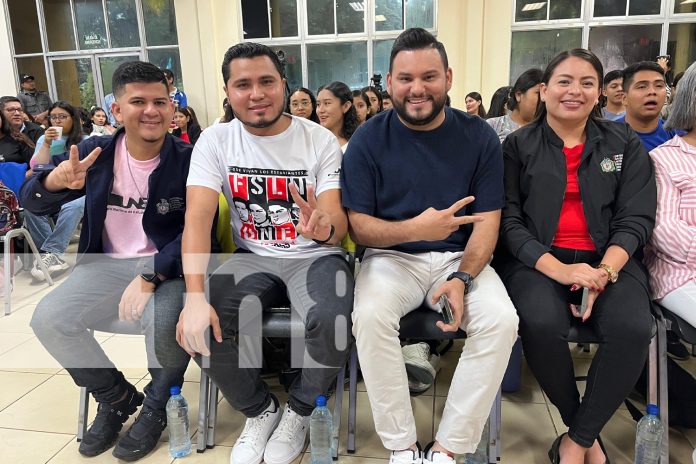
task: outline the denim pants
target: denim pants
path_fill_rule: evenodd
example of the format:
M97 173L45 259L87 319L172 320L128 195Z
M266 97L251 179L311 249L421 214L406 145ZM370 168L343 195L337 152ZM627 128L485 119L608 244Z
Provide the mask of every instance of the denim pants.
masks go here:
M53 253L59 255L63 255L68 247L70 240L78 225L82 219L85 205L85 196L69 202L62 205L57 215L54 228L52 230L49 220L49 215L38 216L25 209L24 214L27 227L36 245L41 251Z
M223 340L221 344L211 339L211 358L196 357L196 361L217 385L229 403L247 417L255 417L265 410L272 401L268 385L260 377L262 361L261 327L263 311L277 305L291 303L293 314L304 322L304 333L294 334L291 343L291 355L293 367L301 367L302 371L290 387L288 403L295 412L306 417L311 414L317 396L327 394L338 373L346 362L350 347L350 315L353 304L353 279L344 255L336 254L314 258L273 258L247 253L236 253L218 268L208 280L209 301L219 317ZM164 365L184 353L172 350L169 343L174 337L178 314L159 314L164 307L156 307L156 336L158 360Z
M128 383L106 355L88 329L118 319L118 305L124 290L143 270L145 264L151 265L153 258L135 259L116 259L105 257L88 263L78 265L64 282L40 301L35 310L30 324L39 340L47 350L69 373L77 385L86 387L98 402L113 402L122 397L128 387ZM190 357L181 358L178 364L164 368L158 364L154 352L154 314L156 310L162 313L169 311L179 313L183 305L184 283L182 279L170 279L160 284L145 309L140 321L122 323L138 325L145 336L148 369L152 379L144 389L146 396L143 407L163 413L169 396L169 388L174 385L181 386Z

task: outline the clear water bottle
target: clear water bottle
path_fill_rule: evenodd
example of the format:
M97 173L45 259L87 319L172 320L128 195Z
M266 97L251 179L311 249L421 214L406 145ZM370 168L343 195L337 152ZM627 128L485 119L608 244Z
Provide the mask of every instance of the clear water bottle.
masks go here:
M489 426L489 420L487 420L484 427L481 438L476 449L475 453L471 454L466 454L465 457L464 464L488 464L488 448Z
M333 459L332 452L332 440L333 424L331 412L326 406L327 401L325 396L320 395L316 399L316 406L310 417L310 434L311 464L331 464Z
M647 407L647 413L639 422L637 426L635 449L635 464L658 464L660 459L663 431L663 426L660 421L659 416L659 406L650 403Z
M169 434L169 450L171 457L176 458L186 456L191 453L191 442L189 432L188 407L187 401L181 394L181 390L179 386L172 386L170 389L170 398L166 405L166 411Z

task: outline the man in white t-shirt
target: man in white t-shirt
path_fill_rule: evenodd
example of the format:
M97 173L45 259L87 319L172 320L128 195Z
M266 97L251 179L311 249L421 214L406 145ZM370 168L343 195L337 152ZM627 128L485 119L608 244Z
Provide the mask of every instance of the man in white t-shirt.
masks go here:
M271 48L253 43L241 43L228 49L222 65L226 94L236 118L230 123L210 127L202 134L193 152L187 186L188 207L182 247L188 297L177 326L177 342L201 364L201 355L211 357L203 362L203 369L214 380L230 404L247 417L246 425L232 451L231 462L237 464L287 464L297 457L303 448L315 399L320 395L327 395L348 353L353 291L353 279L339 243L347 232L347 219L341 204L339 176L342 153L333 133L310 121L283 113L285 102L285 82L281 63ZM294 317L300 317L305 327L304 337L297 337L302 349L292 348L294 366L301 362L302 372L290 386L288 403L283 409L260 376L260 333L262 310L290 299ZM204 276L209 257L209 234L221 191L239 214L231 214L232 231L238 251L212 274L208 282L209 303L204 293ZM296 222L289 213L295 204L301 209ZM205 336L210 326L214 340Z

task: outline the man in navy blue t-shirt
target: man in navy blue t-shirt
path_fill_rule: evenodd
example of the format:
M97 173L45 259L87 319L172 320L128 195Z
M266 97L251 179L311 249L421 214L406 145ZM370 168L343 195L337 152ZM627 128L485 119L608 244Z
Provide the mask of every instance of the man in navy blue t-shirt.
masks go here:
M348 210L352 238L368 248L356 281L353 328L376 429L385 447L391 451L390 463L454 462L453 455L474 452L504 373L517 330L518 317L500 279L488 264L495 246L503 201L503 161L498 137L483 119L444 106L453 77L443 45L424 29L408 29L397 38L392 49L387 83L394 109L373 117L352 136L340 171L344 205ZM469 336L453 378L436 439L421 453L416 442L416 428L410 403L404 359L398 337L399 319L424 303L439 313L441 296L452 307L452 321L436 323L443 332L456 331L461 326Z

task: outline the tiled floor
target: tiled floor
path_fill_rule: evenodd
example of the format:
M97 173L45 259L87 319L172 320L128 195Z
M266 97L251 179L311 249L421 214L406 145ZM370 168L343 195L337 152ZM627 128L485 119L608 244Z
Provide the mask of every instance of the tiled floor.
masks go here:
M25 272L16 276L11 316L0 316L0 462L16 464L63 463L87 463L94 464L116 462L109 452L95 458L86 459L79 455L75 438L79 391L65 371L44 351L29 327L30 318L37 303L50 289L47 285L32 285L29 274ZM502 415L502 464L527 464L548 462L546 451L557 434L566 430L556 410L548 401L527 367L523 366L522 387L518 393L504 395ZM345 443L347 415L347 395L344 404L339 462L347 464L385 464L387 454L376 434L364 385L360 384L358 396L357 453L346 455ZM444 356L436 385L423 395L412 399L413 407L417 421L419 439L423 443L431 440L434 428L438 425L445 399L461 345ZM124 366L125 375L141 389L148 380L144 359L144 345L139 337L97 333L97 337L105 350L119 366ZM185 463L228 463L231 448L243 425L243 418L223 400L220 404L215 448L180 460ZM635 423L623 407L613 417L602 433L613 464L632 463ZM670 432L671 464L689 464L696 441L696 430L680 430L672 428ZM195 441L199 372L196 364L191 362L184 387L184 394L189 401L193 435ZM167 448L165 433L158 448L140 463L171 463ZM574 349L577 373L586 373L591 356ZM692 373L696 373L696 357L682 364ZM309 454L305 453L296 462L309 463ZM285 395L281 388L274 387L281 400ZM92 419L96 408L93 401L89 412Z

